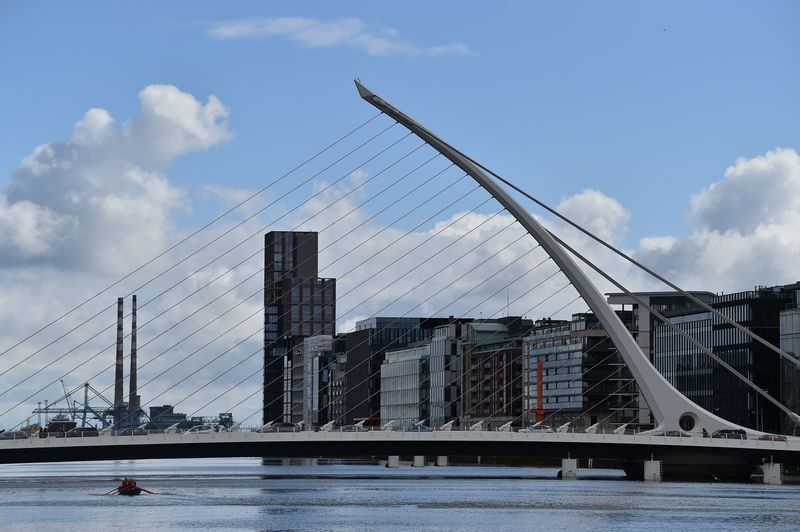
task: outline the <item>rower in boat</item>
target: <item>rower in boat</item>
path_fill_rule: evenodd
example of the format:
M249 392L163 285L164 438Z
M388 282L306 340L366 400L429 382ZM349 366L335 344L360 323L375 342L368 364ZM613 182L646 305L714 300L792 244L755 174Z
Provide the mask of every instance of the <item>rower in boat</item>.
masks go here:
M144 492L150 494L154 493L144 488L139 487L134 479L129 478L125 477L119 486L107 493L107 495L114 494L130 496L138 495Z

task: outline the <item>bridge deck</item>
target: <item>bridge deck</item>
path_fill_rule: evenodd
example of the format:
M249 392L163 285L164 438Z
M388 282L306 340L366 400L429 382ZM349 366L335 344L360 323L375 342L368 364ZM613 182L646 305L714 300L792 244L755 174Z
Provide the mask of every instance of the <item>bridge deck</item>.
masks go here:
M770 460L792 465L800 465L800 438L788 438L784 441L660 436L640 434L532 433L477 431L396 432L392 431L345 432L305 432L264 433L248 432L228 432L197 434L188 433L70 438L34 438L14 440L0 440L0 463L11 463L152 458L182 458L240 456L269 457L273 456L334 457L404 455L440 455L550 457L606 458L624 460L635 460L679 455L692 456L701 461L706 457L726 456L733 460L757 464Z

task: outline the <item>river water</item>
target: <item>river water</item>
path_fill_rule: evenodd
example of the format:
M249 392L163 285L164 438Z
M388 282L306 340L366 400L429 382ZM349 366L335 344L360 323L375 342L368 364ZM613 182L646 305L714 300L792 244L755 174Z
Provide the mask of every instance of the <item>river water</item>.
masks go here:
M756 483L742 484L626 481L621 472L608 470L581 470L577 481L555 481L556 469L523 467L463 466L412 468L406 462L399 469L388 469L377 463L278 462L255 459L206 459L48 464L0 465L0 527L5 530L324 530L360 531L379 530L481 530L502 531L543 530L800 530L800 485L767 486ZM156 494L135 497L105 496L124 475L132 477Z

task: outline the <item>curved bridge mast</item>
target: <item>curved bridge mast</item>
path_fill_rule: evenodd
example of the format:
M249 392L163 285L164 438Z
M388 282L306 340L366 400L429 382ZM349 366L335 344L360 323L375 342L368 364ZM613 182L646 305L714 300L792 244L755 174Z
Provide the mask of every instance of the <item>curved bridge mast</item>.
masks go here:
M363 99L407 128L474 179L516 218L516 219L542 247L570 281L597 317L627 365L647 402L656 421L656 432L670 431L699 432L704 429L710 432L725 428L743 428L709 412L685 397L664 378L649 361L625 326L600 292L581 269L551 234L495 181L483 168L406 114L356 80L357 89ZM685 426L693 425L688 431L681 428L680 423L682 418Z

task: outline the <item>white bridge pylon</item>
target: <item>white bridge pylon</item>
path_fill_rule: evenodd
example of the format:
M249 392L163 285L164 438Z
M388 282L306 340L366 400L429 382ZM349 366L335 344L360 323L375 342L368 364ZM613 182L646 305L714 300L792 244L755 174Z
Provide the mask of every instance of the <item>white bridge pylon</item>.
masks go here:
M628 367L655 418L656 426L653 432L677 431L696 433L704 431L712 432L721 429L743 429L751 433L761 433L730 422L704 409L683 395L666 380L650 362L628 330L594 284L551 234L540 224L483 169L466 156L406 114L356 80L357 89L363 99L407 128L469 175L511 213L514 217L543 248L572 284L598 319Z

